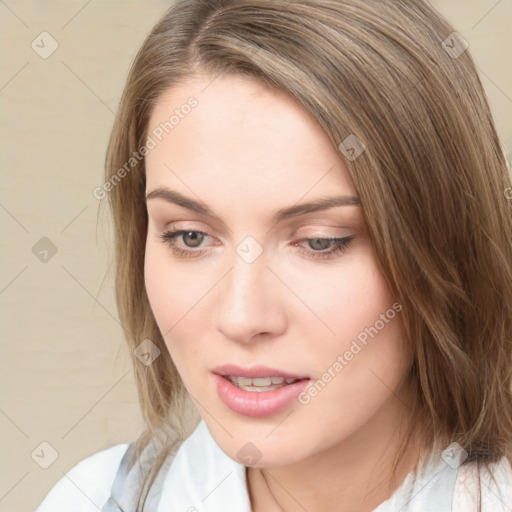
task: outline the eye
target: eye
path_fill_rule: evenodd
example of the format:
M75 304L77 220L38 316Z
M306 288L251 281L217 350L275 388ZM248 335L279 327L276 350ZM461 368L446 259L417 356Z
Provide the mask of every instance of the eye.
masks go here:
M198 257L208 252L208 249L197 249L207 238L211 238L208 234L197 230L176 230L174 231L167 231L157 236L165 243L166 243L178 257L189 258ZM321 237L311 238L305 238L291 244L298 248L299 253L303 254L312 259L322 259L333 258L343 253L348 247L354 236L336 238L325 238ZM306 241L311 249L307 249L302 245ZM181 237L183 244L179 245L176 240Z
M323 259L336 257L345 251L354 237L352 234L352 236L336 238L305 238L293 244L299 248L299 252L313 259ZM309 246L313 248L313 250L306 249L301 245L298 244L302 242L307 242Z
M206 237L210 236L202 231L192 230L176 230L174 231L168 231L158 235L161 240L169 246L174 253L181 257L195 257L204 253L207 250L190 250L180 247L176 242L177 237L182 237L185 247L195 248L199 247Z

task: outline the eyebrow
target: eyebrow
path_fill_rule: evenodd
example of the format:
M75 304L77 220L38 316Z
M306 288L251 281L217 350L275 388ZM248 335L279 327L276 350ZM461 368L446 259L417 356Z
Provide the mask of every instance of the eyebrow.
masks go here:
M335 196L331 197L320 198L307 203L303 203L280 209L273 215L272 220L277 223L293 217L341 206L360 206L359 198L352 196ZM187 197L175 191L165 188L160 187L150 192L146 196L146 201L150 199L159 198L205 216L209 216L220 220L218 216L205 204Z

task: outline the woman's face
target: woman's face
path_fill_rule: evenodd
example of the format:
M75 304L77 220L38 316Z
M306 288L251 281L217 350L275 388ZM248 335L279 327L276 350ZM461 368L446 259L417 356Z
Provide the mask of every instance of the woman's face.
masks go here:
M194 80L169 90L158 102L151 117L148 134L156 144L146 155L148 227L145 261L145 281L151 306L170 353L184 383L214 439L229 456L245 465L280 466L294 463L354 441L361 436L374 439L378 432L395 424L402 407L394 394L410 367L412 358L401 338L400 306L393 298L375 258L356 193L341 154L311 115L286 93L271 91L256 81L228 76ZM332 197L336 206L317 208L310 206Z

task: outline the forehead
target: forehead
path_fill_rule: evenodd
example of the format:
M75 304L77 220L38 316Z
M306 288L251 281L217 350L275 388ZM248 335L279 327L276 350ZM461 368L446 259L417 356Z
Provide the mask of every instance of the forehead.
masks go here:
M283 91L271 89L254 79L231 76L197 78L170 89L163 94L155 106L148 127L148 135L153 137L157 144L146 156L147 189L157 186L166 186L184 192L195 192L206 201L213 194L221 199L237 201L246 208L261 205L262 199L276 203L293 203L324 195L342 194L357 195L342 158L318 122L294 97Z

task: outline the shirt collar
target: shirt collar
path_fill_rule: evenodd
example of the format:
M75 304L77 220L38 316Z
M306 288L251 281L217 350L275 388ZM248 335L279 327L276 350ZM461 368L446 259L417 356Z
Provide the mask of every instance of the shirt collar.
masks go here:
M222 511L251 512L245 466L228 457L220 448L212 437L205 423L201 420L195 430L183 443L177 451L164 481L157 512L168 512L169 509L186 512L217 512Z

